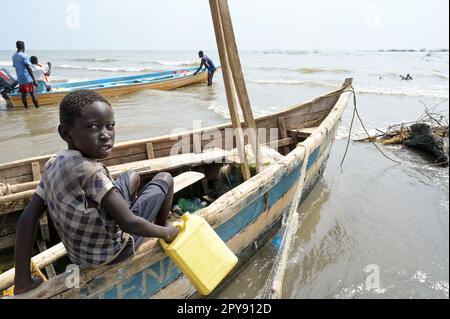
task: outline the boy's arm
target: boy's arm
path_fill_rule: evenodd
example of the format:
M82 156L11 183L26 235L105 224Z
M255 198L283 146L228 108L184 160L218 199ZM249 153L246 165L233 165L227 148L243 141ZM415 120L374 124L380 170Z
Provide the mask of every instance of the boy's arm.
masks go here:
M151 237L162 238L167 242L171 242L175 238L179 231L178 229L170 224L167 226L160 226L150 222L145 219L135 215L128 207L127 203L123 199L121 195L113 188L106 194L105 194L101 201L101 206L117 223L122 230L128 233L144 237Z
M52 66L51 62L47 62L48 68L47 72L45 74L46 76L50 76L51 74L51 66Z
M15 285L14 290L14 294L19 294L35 288L41 283L40 279L32 278L31 275L30 264L35 233L37 224L39 219L45 211L46 207L44 201L36 193L31 201L26 207L19 219L17 227L15 251L15 277L14 281Z

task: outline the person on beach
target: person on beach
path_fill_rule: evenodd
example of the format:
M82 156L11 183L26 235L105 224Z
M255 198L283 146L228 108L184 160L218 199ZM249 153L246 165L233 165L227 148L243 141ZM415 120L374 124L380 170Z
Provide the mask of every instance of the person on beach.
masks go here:
M18 222L15 251L15 294L20 294L36 287L41 283L40 279L31 277L30 262L35 232L40 216L47 210L72 262L83 268L117 263L133 255L136 249L142 242L144 237L154 237L161 238L170 243L177 235L179 230L167 222L173 198L173 179L169 173L159 173L137 194L141 179L136 172L129 171L120 175L114 181L106 167L97 160L106 158L111 154L115 137L115 123L113 111L109 102L95 91L79 90L70 93L63 98L60 105L60 123L58 129L59 134L69 148L60 152L46 163L43 175L33 197L22 214Z
M38 84L36 91L39 93L45 92L49 92L51 89L50 85L48 84L49 80L48 77L50 76L51 72L51 68L52 64L48 61L46 66L41 64L38 62L38 58L35 56L31 56L30 60L31 64L31 67L34 77Z
M17 51L12 57L13 65L16 71L19 86L19 90L25 108L28 108L27 93L29 93L36 108L38 108L39 104L37 99L34 94L34 87L38 86L37 82L34 77L31 67L29 56L25 52L25 45L23 41L17 41L16 44Z
M204 51L200 51L199 50L198 55L201 60L200 66L198 68L194 73L195 76L200 70L201 70L204 65L208 71L208 86L211 86L213 77L216 70L216 68L212 60L207 56L202 52Z

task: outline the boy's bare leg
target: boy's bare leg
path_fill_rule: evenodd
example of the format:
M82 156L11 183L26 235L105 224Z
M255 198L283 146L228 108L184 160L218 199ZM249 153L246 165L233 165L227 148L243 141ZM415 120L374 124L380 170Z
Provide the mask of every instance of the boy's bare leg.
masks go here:
M155 219L154 223L161 226L165 226L170 213L171 208L172 206L174 189L173 178L169 173L158 173L154 178L154 179L163 180L168 183L168 191L164 201L160 209L156 218Z
M21 97L23 104L25 108L28 108L27 98L27 94L25 93L21 93Z
M38 107L39 109L39 104L38 100L35 96L34 93L30 93L33 103L37 109Z

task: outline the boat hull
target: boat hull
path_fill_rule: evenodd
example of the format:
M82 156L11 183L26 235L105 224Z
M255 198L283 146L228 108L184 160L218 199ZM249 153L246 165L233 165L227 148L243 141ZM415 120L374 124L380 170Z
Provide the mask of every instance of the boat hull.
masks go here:
M316 111L324 103L330 103L327 115L309 137L295 146L283 159L229 191L217 199L210 205L196 212L208 222L236 255L247 258L256 252L251 246L277 225L284 214L294 206L301 204L322 175L342 114L352 93L348 88L351 82L346 83L342 89L314 100ZM165 253L156 239L151 239L140 246L135 256L118 264L80 271L80 287L70 287L66 284L73 278L73 273L69 271L56 276L36 289L21 295L21 298L96 298L100 299L119 298L187 298L195 293L195 289ZM306 181L301 185L302 199L298 202L293 201L303 173ZM311 109L304 111L311 105L306 103L300 111L310 115ZM266 121L266 127L270 127L269 117L259 121Z
M178 77L171 79L158 81L158 82L134 84L114 87L102 87L91 89L97 92L108 98L134 93L146 89L162 90L166 91L198 83L202 83L207 81L207 72L200 72L196 75L190 75L182 77ZM70 91L63 91L59 92L41 93L36 93L40 105L46 105L59 104L61 101ZM23 103L20 94L11 94L9 97L9 102L10 106L23 107ZM33 105L30 95L27 96L28 106Z

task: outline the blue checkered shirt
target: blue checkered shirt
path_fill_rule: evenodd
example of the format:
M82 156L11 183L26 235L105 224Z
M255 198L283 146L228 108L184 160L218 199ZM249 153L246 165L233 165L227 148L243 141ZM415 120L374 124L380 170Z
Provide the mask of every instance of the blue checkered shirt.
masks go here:
M66 249L70 260L75 264L88 267L101 265L109 262L115 258L124 247L125 236L115 221L99 206L103 197L114 186L112 178L104 165L94 160L83 157L79 151L73 150L66 150L59 153L47 162L44 173L36 190L37 195L41 197L46 203L50 217Z

